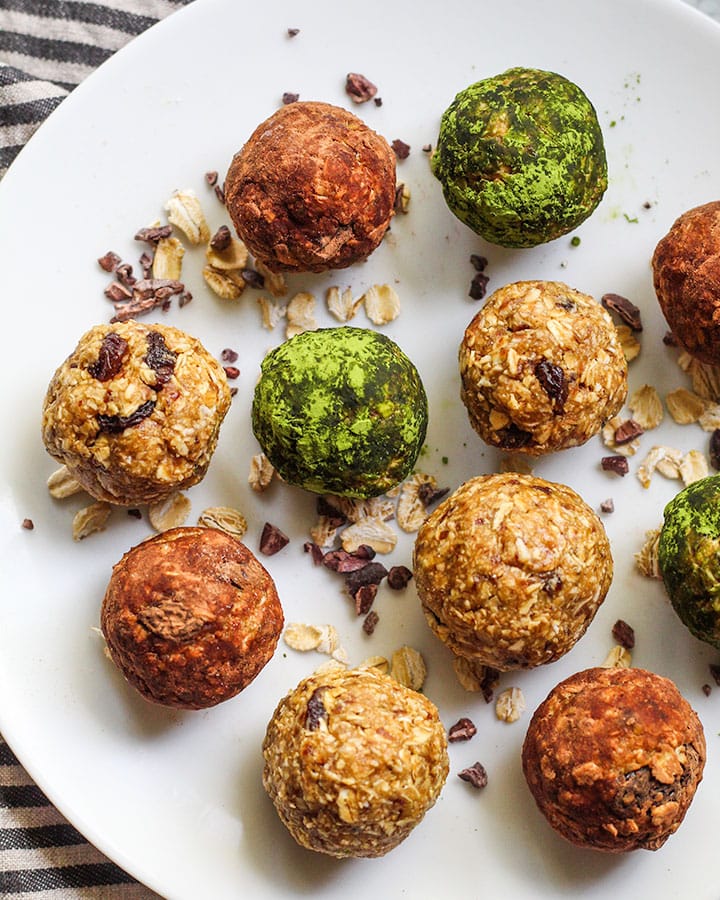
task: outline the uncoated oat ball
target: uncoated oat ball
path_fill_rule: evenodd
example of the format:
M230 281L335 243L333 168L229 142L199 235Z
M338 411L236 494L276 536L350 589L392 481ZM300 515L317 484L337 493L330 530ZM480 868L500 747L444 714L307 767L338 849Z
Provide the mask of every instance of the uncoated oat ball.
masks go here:
M509 284L495 291L467 327L459 351L461 395L473 427L487 443L503 450L518 450L533 456L580 445L599 432L605 422L620 410L627 394L627 364L610 316L593 298L556 281L526 281Z
M555 687L534 714L525 738L522 754L523 771L533 797L549 824L567 840L579 846L613 853L660 848L680 826L702 778L706 754L704 733L698 716L669 679L638 668L593 668L574 674Z
M71 475L96 499L127 506L155 503L177 490L188 488L203 479L217 442L220 426L230 405L230 392L223 368L194 337L167 325L143 324L132 320L122 323L95 326L82 337L74 351L56 371L46 392L41 429L48 453L69 468Z
M273 271L287 270L317 272L345 267L366 258L380 244L393 215L395 199L395 157L386 140L345 109L325 103L310 101L286 104L258 126L231 163L224 184L226 206L237 231L253 255Z
M670 230L657 244L652 260L655 291L663 313L672 332L684 349L700 361L713 365L720 365L720 201L714 201L691 209L684 213L675 221Z
M436 802L448 774L447 739L435 705L426 697L375 671L335 669L305 679L279 703L269 724L263 746L265 764L262 781L283 823L301 846L337 857L380 857L401 843Z
M414 571L418 593L429 627L456 655L501 670L535 667L556 660L573 647L585 631L605 597L612 579L613 565L609 541L597 515L572 488L529 475L510 473L478 476L465 483L439 505L418 531L414 552Z
M164 532L133 547L114 567L102 605L101 626L112 659L126 678L146 699L172 708L199 709L211 707L240 693L258 674L273 655L283 624L283 613L273 579L249 549L237 539L217 529L201 527L179 527Z

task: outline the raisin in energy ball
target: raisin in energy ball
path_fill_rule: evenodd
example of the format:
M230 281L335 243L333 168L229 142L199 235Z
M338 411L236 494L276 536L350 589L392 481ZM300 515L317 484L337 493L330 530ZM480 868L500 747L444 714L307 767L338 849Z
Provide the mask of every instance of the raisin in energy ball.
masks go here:
M487 241L507 247L531 247L556 238L579 226L597 207L607 187L607 166L603 137L593 105L579 86L558 73L526 68L515 68L473 84L460 92L443 115L431 168L439 180L450 211Z
M401 843L436 802L448 774L447 739L435 705L426 697L371 669L355 670L333 669L306 679L280 702L269 724L263 745L264 763L263 783L283 823L301 846L337 857L380 857Z
M593 668L577 673L557 685L534 713L523 745L522 762L525 778L538 807L553 828L568 841L585 848L617 853L640 849L657 850L680 826L702 778L707 748L700 719L669 679L637 668Z
M251 551L237 539L214 528L180 527L162 533L130 549L114 567L102 605L101 626L112 659L125 677L146 699L164 706L203 710L237 695L255 678L273 655L283 624L283 613L273 580Z
M657 245L652 260L655 291L662 311L672 332L684 349L698 360L713 365L720 365L720 201L713 201L689 210L680 216Z
M395 200L395 157L386 140L345 109L321 102L294 102L281 108L259 125L232 161L225 180L224 190L227 209L238 233L253 255L273 271L283 270L317 272L345 267L367 258L380 243L392 218Z
M207 352L198 340L175 328L157 324L147 325L132 321L94 327L82 337L74 351L56 371L46 392L41 429L49 455L66 465L72 476L96 499L126 506L154 503L177 491L198 483L205 475L217 442L220 426L231 402L230 392L222 365Z
M504 450L539 455L580 445L599 432L607 420L619 413L627 393L627 365L615 328L607 312L593 298L556 281L525 281L509 284L495 291L466 328L459 352L462 398L474 430L489 444Z
M362 498L380 495L410 475L425 438L428 416L426 395L417 369L396 343L369 328L337 327L301 333L273 349L264 359L252 406L252 428L267 457L285 481L310 491Z
M428 625L438 638L458 656L501 670L535 667L556 660L572 648L586 630L606 595L612 579L613 565L609 541L597 515L571 488L533 476L512 473L478 476L466 482L438 506L418 531L414 552L414 571L417 590Z

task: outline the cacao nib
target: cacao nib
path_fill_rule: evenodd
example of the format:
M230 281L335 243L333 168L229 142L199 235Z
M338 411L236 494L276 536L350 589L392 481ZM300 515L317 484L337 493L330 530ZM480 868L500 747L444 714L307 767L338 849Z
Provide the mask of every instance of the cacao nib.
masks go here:
M320 686L313 692L308 701L306 709L305 728L311 731L317 730L323 720L327 719L327 712L324 706L322 698L325 688Z
M391 144L391 146L398 160L403 160L409 157L411 146L399 139L394 139Z
M99 351L97 360L88 366L88 373L94 378L101 382L109 381L120 372L128 349L128 342L115 332L109 332L103 339Z
M108 285L103 294L110 300L115 303L120 303L131 300L133 290L117 281L115 281Z
M136 508L129 508L127 511L128 516L138 519L142 519L142 513L140 509Z
M282 101L283 105L288 105L298 101L299 99L299 94L294 92L284 92L282 96Z
M292 38L299 34L300 30L300 29L296 27L292 27L287 29L287 33L288 37Z
M275 526L266 521L262 531L259 546L260 552L267 556L274 555L285 547L289 542L288 536Z
M240 375L240 371L238 367L234 366L223 366L227 379L232 380L237 379Z
M449 493L449 488L434 488L431 483L425 482L418 487L418 497L423 505L427 508L434 504L447 494Z
M716 684L720 687L720 665L716 664L709 664L709 670Z
M481 255L477 254L471 254L470 259L471 264L477 272L483 272L487 266L488 262L487 258Z
M350 572L346 576L346 586L349 594L354 599L359 589L365 585L370 584L379 585L387 574L387 569L383 564L375 562L369 562L361 568Z
M212 237L210 241L210 245L212 249L218 252L221 252L229 247L232 241L232 236L229 227L226 225L221 225Z
M461 717L455 724L451 726L448 732L448 742L454 742L465 741L470 739L477 733L477 729L473 722L467 717Z
M110 273L114 271L121 262L121 257L113 251L109 251L97 260L103 270Z
M303 546L304 552L309 553L312 559L314 565L321 565L323 561L323 551L317 544L312 541L306 541Z
M388 586L393 590L400 590L404 589L412 578L412 572L408 567L401 565L396 565L391 567L388 572L387 579Z
M369 611L377 594L378 588L377 584L372 583L361 586L354 595L356 615L366 615Z
M561 366L553 363L549 360L543 358L536 363L534 373L544 391L552 402L554 413L562 413L568 392L568 386L564 371Z
M483 765L479 762L475 762L472 766L464 769L457 774L463 780L471 784L474 788L479 789L486 787L488 780L487 773Z
M500 676L500 671L494 667L486 666L480 684L481 692L486 703L490 703L493 699L495 687L499 684Z
M172 233L172 225L166 225L164 226L155 226L140 229L134 236L134 239L140 241L152 244L156 244L162 239L170 237Z
M601 460L601 466L604 471L609 471L622 476L626 475L629 471L629 464L627 458L621 455L604 456Z
M607 293L602 296L601 301L602 305L611 312L615 312L623 322L629 326L634 331L639 332L643 330L641 319L640 311L637 306L628 299L618 294L612 293Z
M711 466L716 470L720 470L720 429L715 429L712 433L709 440L709 457Z
M706 683L702 685L702 691L705 696L710 696L712 689L710 685Z
M479 300L485 297L489 277L482 272L478 272L471 280L470 288L468 294L472 300Z
M218 178L218 172L214 170L211 170L205 173L205 178L206 182L209 186L213 187L217 184Z
M135 426L152 414L156 404L156 400L148 400L137 408L134 412L127 416L111 415L98 414L97 418L100 432L110 434L120 434L127 428Z
M127 287L131 288L137 281L133 274L133 267L128 263L122 263L117 266L115 271L118 281Z
M373 610L371 610L364 619L362 627L364 632L368 635L372 635L379 621L379 615Z
M221 359L223 362L231 364L236 362L238 358L238 353L230 348L224 348L221 353Z
M669 330L664 333L663 339L663 343L667 346L674 347L678 347L678 342L676 336L672 333L673 332Z
M214 191L217 198L219 202L223 205L225 205L224 185L222 188L218 183L214 187Z
M155 372L157 377L155 387L160 390L171 378L173 374L177 354L168 348L161 333L154 331L150 331L147 336L148 350L144 359L147 365Z
M246 268L241 271L241 278L251 287L260 289L264 287L264 277L254 269Z
M32 519L27 517L23 519L21 524L22 528L26 530L34 530L34 523Z
M615 508L613 498L607 498L600 503L600 508L601 512L610 514L614 512Z
M352 553L341 549L331 550L324 554L322 561L324 566L341 574L346 574L354 572L363 568L368 565L369 559L365 554L357 552Z
M614 433L614 442L618 445L622 445L630 442L644 433L644 429L633 419L628 419L617 428Z
M614 638L620 646L627 650L632 650L635 645L635 638L634 629L628 623L619 618L615 623L612 629L612 634Z
M355 103L361 103L366 102L371 99L376 95L378 89L370 80L360 73L347 73L345 87L346 92Z

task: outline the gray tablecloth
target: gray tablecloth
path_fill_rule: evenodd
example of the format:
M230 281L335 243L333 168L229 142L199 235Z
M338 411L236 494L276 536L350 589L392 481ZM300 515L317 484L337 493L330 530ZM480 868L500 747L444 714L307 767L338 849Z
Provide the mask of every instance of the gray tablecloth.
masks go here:
M190 0L97 0L93 2L72 2L68 0L0 0L0 179L29 138L75 86L130 39ZM79 832L56 811L30 779L0 735L0 897L31 898L39 900L80 900L84 898L139 900L156 897L87 843ZM694 6L720 21L720 0L686 0Z

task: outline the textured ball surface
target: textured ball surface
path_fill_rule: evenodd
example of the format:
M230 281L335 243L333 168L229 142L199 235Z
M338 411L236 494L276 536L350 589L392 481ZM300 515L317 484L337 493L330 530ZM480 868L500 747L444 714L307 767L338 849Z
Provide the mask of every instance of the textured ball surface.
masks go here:
M607 187L607 164L602 133L592 103L577 85L557 73L527 68L513 68L499 75L479 81L460 92L443 115L432 166L451 212L489 242L508 247L530 247L559 237L580 225L597 207Z
M396 485L411 473L425 437L428 417L426 394L417 369L399 347L387 337L369 329L340 327L300 333L270 352L262 363L260 380L256 386L252 410L253 430L267 457L285 481L314 492L356 497L376 496Z

